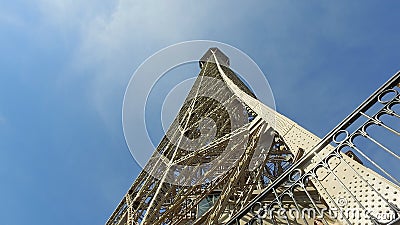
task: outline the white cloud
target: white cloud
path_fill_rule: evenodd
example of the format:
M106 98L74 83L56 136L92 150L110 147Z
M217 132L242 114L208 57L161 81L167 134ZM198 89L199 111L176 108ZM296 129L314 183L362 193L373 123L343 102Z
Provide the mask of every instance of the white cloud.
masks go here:
M38 8L40 12L46 20L45 22L49 24L57 25L61 27L79 28L79 25L83 25L94 18L105 15L113 10L115 6L112 4L116 3L109 3L106 1L99 1L93 0L81 1L51 0L39 0Z
M81 32L82 41L76 53L74 62L72 64L80 69L92 68L94 83L92 96L99 113L105 118L110 118L109 112L110 102L116 99L122 102L121 95L131 76L136 67L149 56L159 49L183 40L193 39L205 32L204 23L207 19L209 12L214 4L200 4L195 7L185 1L175 1L172 6L171 3L163 1L141 1L137 2L125 0L120 0L112 12L106 15L93 17L84 23ZM115 120L111 122L115 124Z
M146 58L161 48L180 41L207 38L217 38L230 44L240 44L239 48L247 47L254 50L249 54L258 56L257 63L264 63L264 67L274 67L279 74L275 74L286 85L282 88L290 90L303 85L304 79L308 79L310 66L320 63L323 51L317 43L321 40L328 40L332 42L338 42L345 46L360 44L360 35L354 35L349 38L348 33L361 33L352 31L358 21L352 22L354 26L347 26L348 18L353 15L351 10L346 8L347 2L340 5L333 5L329 3L308 5L286 1L277 3L273 2L256 2L252 4L237 5L233 2L220 2L208 1L197 4L181 0L173 1L140 1L120 0L113 3L100 2L93 0L78 3L64 0L41 0L40 8L51 24L79 32L79 42L76 47L74 55L70 65L78 73L86 70L92 81L92 85L89 90L95 106L105 120L109 120L111 111L119 111L109 107L120 107L124 89L132 73ZM112 124L119 124L115 121L108 121ZM258 35L264 35L260 41ZM270 59L267 63L265 58Z

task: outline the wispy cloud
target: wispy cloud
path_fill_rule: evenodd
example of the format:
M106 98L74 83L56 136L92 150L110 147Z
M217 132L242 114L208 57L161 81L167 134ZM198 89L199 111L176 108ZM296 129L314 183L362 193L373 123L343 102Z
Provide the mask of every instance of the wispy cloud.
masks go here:
M94 104L98 111L106 121L110 119L110 105L117 105L110 102L117 100L121 103L117 106L121 107L123 91L136 67L149 56L159 49L183 40L194 39L203 35L207 30L204 26L210 11L216 3L210 4L202 4L197 7L193 7L188 3L184 1L177 1L171 7L171 3L160 1L145 1L135 2L124 0L120 0L112 11L101 16L93 17L85 22L81 32L81 42L76 51L72 64L80 70L87 70L89 67L95 73L91 73L93 77L93 85L91 90ZM115 124L117 121L110 121Z
M377 33L364 35L369 29L364 21L375 7L372 3L363 3L363 9L354 11L358 7L356 3L342 2L333 4L328 2L311 4L295 3L291 1L280 1L278 5L275 1L258 1L244 5L238 5L234 2L223 2L207 1L200 4L194 4L181 0L171 2L159 1L138 1L120 0L111 4L92 0L82 3L73 3L63 0L52 1L48 0L41 0L40 10L48 17L48 21L61 29L74 29L79 38L69 65L75 72L90 76L91 83L88 89L88 94L100 115L107 121L120 111L124 89L131 75L141 62L156 51L171 44L181 41L196 39L213 39L231 44L249 53L267 74L268 78L280 86L271 86L281 100L277 102L278 108L299 115L303 113L306 119L314 120L316 115L324 115L328 118L333 107L314 107L310 102L320 105L341 98L354 91L348 81L348 74L341 74L341 67L349 69L349 65L336 65L333 60L347 63L339 54L346 54L372 44ZM313 112L298 112L294 108L302 108L303 102L290 99L297 96L303 99L310 99L308 108L313 108ZM343 90L333 95L331 91L341 84ZM302 87L300 93L287 90L297 90ZM114 119L110 124L119 124Z

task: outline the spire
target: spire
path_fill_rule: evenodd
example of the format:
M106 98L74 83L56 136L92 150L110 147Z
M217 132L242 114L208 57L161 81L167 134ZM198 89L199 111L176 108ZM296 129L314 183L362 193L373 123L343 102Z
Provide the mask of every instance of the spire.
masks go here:
M228 67L230 66L229 57L226 56L221 50L216 47L211 47L213 48L208 49L204 55L202 57L199 62L200 69L205 63L206 62L211 62L215 63L215 60L213 56L213 52L215 54L217 58L219 63L223 66Z

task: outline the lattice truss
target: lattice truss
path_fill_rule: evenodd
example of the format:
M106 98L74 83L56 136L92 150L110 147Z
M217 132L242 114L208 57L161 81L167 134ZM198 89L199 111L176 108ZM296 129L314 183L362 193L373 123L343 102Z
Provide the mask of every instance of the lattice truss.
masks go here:
M219 49L211 48L200 61L201 71L178 114L145 167L111 216L106 225L157 224L394 224L399 221L400 201L399 173L390 173L381 163L389 162L394 165L399 162L400 100L397 86L400 81L400 73L397 74L376 92L322 140L289 119L261 103L252 92L229 68L229 60ZM382 140L390 142L385 144Z

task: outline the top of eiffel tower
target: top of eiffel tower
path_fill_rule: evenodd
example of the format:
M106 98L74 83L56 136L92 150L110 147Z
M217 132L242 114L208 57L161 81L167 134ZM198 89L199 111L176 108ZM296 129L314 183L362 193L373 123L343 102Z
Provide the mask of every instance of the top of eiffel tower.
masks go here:
M205 73L200 72L200 74L207 76L212 77L223 80L217 67L214 56L214 54L217 59L219 64L222 68L229 79L243 91L247 94L256 99L257 99L255 94L248 85L244 82L239 77L230 67L230 61L229 57L224 54L219 48L215 47L210 47L205 53L199 60L199 65L202 71L205 71ZM208 63L210 63L208 69L202 67Z
M214 60L213 53L214 53L220 65L227 67L229 67L230 66L229 57L226 56L221 50L216 47L213 47L207 50L207 51L202 57L199 61L200 68L207 62L211 62L215 63L215 58Z

